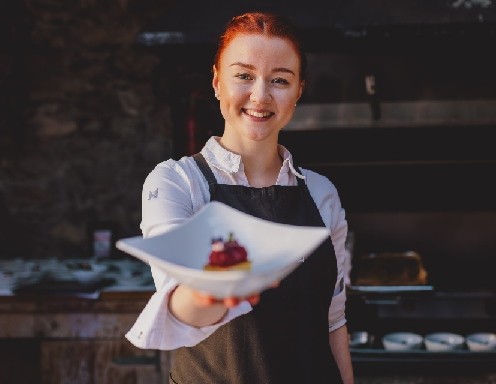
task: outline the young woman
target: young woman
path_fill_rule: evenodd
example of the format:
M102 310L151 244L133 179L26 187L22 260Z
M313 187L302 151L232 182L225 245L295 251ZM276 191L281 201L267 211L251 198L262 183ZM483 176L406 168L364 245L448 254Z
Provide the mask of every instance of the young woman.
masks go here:
M141 228L145 237L157 235L185 221L209 201L220 201L242 211L267 220L296 225L328 226L332 235L289 276L265 291L250 297L232 297L218 301L179 283L158 269L151 266L157 290L126 337L138 348L175 350L169 383L222 384L354 383L345 316L344 264L347 223L336 188L326 177L297 166L288 150L278 143L279 132L291 119L304 87L305 58L294 28L284 17L265 13L248 13L232 18L221 36L213 68L213 93L219 101L225 125L222 137L211 137L199 154L161 163L148 175L143 188L143 214Z

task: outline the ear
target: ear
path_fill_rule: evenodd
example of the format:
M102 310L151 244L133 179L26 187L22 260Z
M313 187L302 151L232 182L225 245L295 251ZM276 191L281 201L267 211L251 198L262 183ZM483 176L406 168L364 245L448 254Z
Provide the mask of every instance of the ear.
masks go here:
M218 82L219 82L217 69L216 69L215 65L213 65L212 70L213 73L212 84L214 91L214 93L218 93Z
M304 88L305 84L305 82L303 79L300 83L298 94L297 101L301 98Z

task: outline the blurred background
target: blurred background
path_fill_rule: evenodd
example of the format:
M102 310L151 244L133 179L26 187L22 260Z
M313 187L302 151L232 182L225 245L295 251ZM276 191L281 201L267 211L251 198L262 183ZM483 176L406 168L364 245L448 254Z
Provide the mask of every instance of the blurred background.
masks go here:
M495 153L493 134L496 117L496 59L493 54L496 37L496 8L492 0L269 1L218 1L130 0L106 1L0 0L0 271L0 383L164 383L172 353L136 350L122 337L155 289L146 266L115 249L115 239L141 234L141 187L146 176L157 163L197 152L210 135L222 133L222 122L210 83L215 39L229 17L241 12L260 9L285 13L303 29L309 64L307 86L291 123L281 132L281 140L294 154L298 164L325 174L336 184L348 216L351 234L348 242L350 275L348 315L350 332L365 332L370 336L365 344L351 349L359 383L496 383L496 352L474 353L466 347L456 353L434 354L424 350L391 354L382 347L381 336L394 331L412 331L423 335L436 331L450 331L464 335L480 331L496 332L496 289L492 261L496 253ZM416 280L418 270L426 271L427 280ZM411 263L410 251L419 256L420 264Z

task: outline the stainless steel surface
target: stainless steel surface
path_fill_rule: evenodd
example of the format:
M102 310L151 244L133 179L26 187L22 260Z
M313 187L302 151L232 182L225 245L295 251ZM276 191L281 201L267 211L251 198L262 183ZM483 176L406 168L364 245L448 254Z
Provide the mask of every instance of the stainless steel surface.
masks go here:
M350 128L396 128L429 126L446 127L469 125L482 125L496 123L496 100L423 100L415 101L385 101L380 103L381 113L381 120L374 120L370 104L365 102L329 103L322 104L318 103L299 104L296 109L292 120L284 129L289 131L302 130L320 130Z
M360 286L350 285L349 289L356 292L382 293L389 293L412 292L420 292L433 291L434 287L430 285L417 285L413 286L409 285L401 286Z

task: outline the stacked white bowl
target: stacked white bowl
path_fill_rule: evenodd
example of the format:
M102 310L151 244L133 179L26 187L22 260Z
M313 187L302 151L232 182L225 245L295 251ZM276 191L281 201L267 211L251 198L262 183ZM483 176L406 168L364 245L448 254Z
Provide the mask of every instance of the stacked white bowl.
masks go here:
M434 332L436 333L431 333L425 336L424 339L425 346L428 351L439 352L446 351L450 351L464 348L465 344L465 338L461 335L455 333L447 332Z
M405 351L419 349L423 346L423 338L421 335L411 332L392 332L394 333L389 333L383 336L382 341L383 345L386 350L397 351Z

